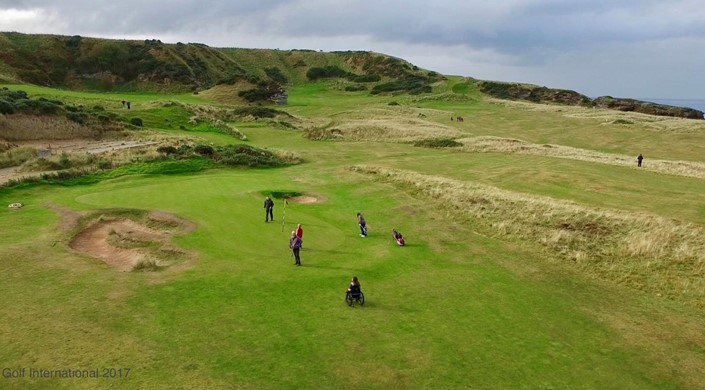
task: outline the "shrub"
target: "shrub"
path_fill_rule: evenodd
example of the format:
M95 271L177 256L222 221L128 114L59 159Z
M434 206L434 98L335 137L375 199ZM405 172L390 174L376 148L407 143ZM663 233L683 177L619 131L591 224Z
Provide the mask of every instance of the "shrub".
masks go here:
M272 95L268 91L260 89L249 89L251 90L246 90L238 92L238 96L242 97L248 101L252 102L262 100L266 100Z
M289 114L283 111L277 110L272 108L264 107L238 107L231 111L234 116L253 116L256 118L273 118L278 115L282 115L289 116Z
M447 138L438 138L434 139L427 139L414 142L414 146L420 147L435 148L439 148L458 147L463 146L463 144L453 139Z
M15 106L9 101L0 98L0 114L5 114L3 115L12 114L15 112Z
M131 124L138 127L142 127L143 125L143 121L142 119L138 117L133 117L135 118L131 118L130 121Z
M173 155L177 153L177 149L173 146L161 146L157 148L157 152L166 155Z
M312 67L307 71L306 75L309 80L317 80L323 78L331 78L346 77L349 73L336 66L332 66L320 67Z
M272 152L247 145L228 145L217 148L216 162L226 165L233 166L266 167L271 167L283 165L286 163L278 157Z
M398 102L394 101L391 101L387 104L390 106L399 106L400 104Z
M194 151L198 154L202 156L210 156L214 154L214 150L211 146L207 145L200 144L194 147Z
M381 80L381 76L373 74L367 75L362 75L348 74L347 79L353 82L357 82L361 83L366 82L377 82Z
M377 85L371 91L372 94L378 94L388 92L395 92L399 91L406 92L413 94L427 93L432 91L431 87L427 85L425 79L415 78L407 78L409 79L397 80Z
M85 113L75 112L67 112L66 115L67 119L80 124L84 124L86 116L86 114Z
M357 84L356 85L352 85L346 86L344 90L348 92L352 92L365 91L367 90L367 87L363 85Z
M264 69L265 72L269 78L276 82L280 84L286 84L289 82L288 81L287 77L282 74L280 69L277 67L269 67Z

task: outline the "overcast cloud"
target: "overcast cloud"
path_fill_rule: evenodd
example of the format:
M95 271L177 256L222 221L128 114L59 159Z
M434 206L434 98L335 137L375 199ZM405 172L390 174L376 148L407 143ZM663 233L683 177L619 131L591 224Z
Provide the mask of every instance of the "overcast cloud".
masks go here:
M421 67L442 73L494 80L528 82L549 87L572 89L593 97L607 95L618 97L705 99L705 4L700 0L440 0L428 1L406 0L262 0L252 1L230 0L78 0L66 1L44 0L0 0L0 31L12 31L132 39L159 39L165 42L200 42L216 47L243 47L326 50L371 50L403 58Z

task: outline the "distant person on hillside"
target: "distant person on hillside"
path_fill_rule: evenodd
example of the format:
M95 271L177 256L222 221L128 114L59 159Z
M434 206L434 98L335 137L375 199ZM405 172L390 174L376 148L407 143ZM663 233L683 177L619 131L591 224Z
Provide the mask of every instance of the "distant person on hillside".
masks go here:
M366 238L367 234L366 222L364 218L361 213L357 213L357 217L358 223L360 230L360 236L364 238L365 236Z
M297 236L296 231L292 231L290 239L289 246L290 247L295 258L295 263L296 267L301 265L300 258L301 239Z
M122 107L123 108L125 108L126 104L126 101L124 100L121 101Z
M273 222L274 220L273 215L273 211L274 203L271 198L268 195L265 199L264 204L265 214L265 222L269 222L270 217Z
M128 111L131 107L131 104L128 100L126 103Z
M302 224L298 224L296 230L295 229L296 234L299 238L301 241L301 247L302 249L303 238L302 240L303 234Z
M637 161L638 167L641 167L642 165L642 160L645 158L641 155L643 154L639 154L637 157Z

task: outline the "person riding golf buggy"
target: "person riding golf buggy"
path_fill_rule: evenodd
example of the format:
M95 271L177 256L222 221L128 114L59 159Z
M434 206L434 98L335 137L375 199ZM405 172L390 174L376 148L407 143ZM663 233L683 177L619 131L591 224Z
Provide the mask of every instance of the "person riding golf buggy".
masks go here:
M350 307L355 302L361 303L359 304L364 306L364 295L361 289L360 284L357 277L354 276L346 292L346 301Z

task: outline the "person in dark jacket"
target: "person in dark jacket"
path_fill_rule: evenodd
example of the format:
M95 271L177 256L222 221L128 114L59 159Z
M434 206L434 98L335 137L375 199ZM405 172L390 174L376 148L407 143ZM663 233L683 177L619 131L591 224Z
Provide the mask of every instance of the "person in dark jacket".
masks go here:
M367 234L366 222L364 218L361 213L357 213L358 224L360 228L360 236L364 238L365 236L366 238Z
M273 211L274 203L271 198L267 196L265 199L264 204L265 214L266 212L265 218L265 222L268 222L270 218L273 222L274 220L273 215Z
M637 157L637 161L638 167L641 167L642 165L642 160L644 159L642 154L639 154Z
M352 293L353 294L357 294L358 296L361 290L361 287L358 279L357 276L353 276L352 280L349 286L348 291Z
M291 249L295 258L295 263L296 267L301 265L300 258L300 251L302 240L297 235L295 230L293 230L291 236L289 246Z

